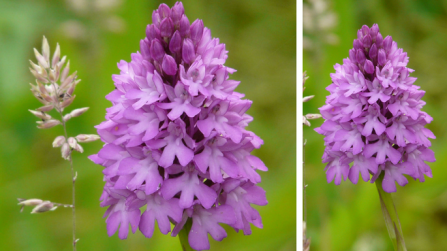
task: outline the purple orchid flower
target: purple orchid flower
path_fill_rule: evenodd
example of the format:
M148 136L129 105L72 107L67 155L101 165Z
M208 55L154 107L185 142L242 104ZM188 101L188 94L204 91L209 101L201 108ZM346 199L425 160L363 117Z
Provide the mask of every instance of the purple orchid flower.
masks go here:
M424 182L424 175L432 177L430 168L424 161L431 162L435 161L434 153L428 148L431 144L429 138L435 138L432 132L424 126L432 121L431 117L420 109L426 104L421 99L425 93L413 84L417 79L409 76L414 70L407 68L408 60L407 53L397 47L397 43L388 35L384 40L380 33L378 25L375 24L370 28L365 25L358 32L353 44L354 48L349 51L349 57L343 60L343 65L338 64L334 66L336 72L331 74L332 84L326 88L331 94L327 96L326 104L319 109L325 121L316 131L325 136L324 142L326 147L323 157L323 162L327 164L325 168L328 182L334 181L337 186L348 178L356 185L360 174L364 181L374 182L384 171L383 190L390 193L396 191L395 181L402 186L409 183L404 174Z
M178 2L171 8L162 3L152 14L153 23L147 26L145 38L140 41L140 52L132 54L130 62L121 61L117 64L121 74L111 76L116 88L105 97L113 104L107 109L106 120L96 127L101 138L106 143L98 154L90 156L91 160L104 167L105 185L101 205L108 208L106 213L108 234L112 235L117 231L121 239L127 238L129 224L134 233L138 227L147 238L153 237L156 220L163 235L169 233L173 223L172 236L178 235L188 220L193 222L188 238L190 246L197 250L209 249L208 233L218 242L228 235L219 224L224 223L245 234L251 234L250 224L262 228L261 216L250 204L267 205L265 191L257 185L262 180L257 170L268 171L262 160L250 154L264 142L253 133L245 129L253 118L246 113L253 102L242 99L245 95L233 91L241 82L229 79L235 70L224 65L228 52L218 38L212 38L210 30L199 20L190 23L184 12L182 3ZM358 85L353 92L357 93L367 88L364 77L360 74L352 80ZM359 117L363 111L351 106L347 100L346 108L353 117ZM147 206L142 215L140 209Z

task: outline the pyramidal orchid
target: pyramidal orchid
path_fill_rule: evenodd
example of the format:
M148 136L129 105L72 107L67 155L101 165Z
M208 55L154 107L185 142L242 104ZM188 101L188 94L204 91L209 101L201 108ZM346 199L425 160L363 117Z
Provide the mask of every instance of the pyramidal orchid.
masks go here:
M204 26L201 19L191 23L186 16L181 2L177 2L171 9L163 3L152 14L153 23L147 26L145 38L140 41L140 52L131 54L131 62L119 61L120 74L112 76L115 88L106 98L112 102L112 107L107 108L106 121L97 126L98 133L105 144L98 153L89 157L92 161L103 166L105 185L100 205L108 208L105 214L108 234L113 235L117 230L119 238L127 239L130 224L133 233L138 229L149 239L153 234L156 220L161 233L166 234L172 231L172 236L185 234L188 243L181 242L184 247L199 250L209 249L208 233L216 240L220 241L228 235L219 223L227 224L237 231L243 230L244 234L251 234L250 223L262 229L261 217L251 204L267 205L264 189L256 185L262 180L256 170L267 171L266 167L259 158L251 155L251 151L260 147L263 142L259 137L244 128L254 119L245 113L253 102L243 99L244 95L234 91L240 82L228 78L235 70L224 65L227 55L225 44L221 44L217 38L212 38L210 30ZM175 226L172 230L171 223Z
M325 170L328 182L333 181L337 185L348 178L356 185L360 175L364 181L374 181L384 172L383 188L387 193L396 192L395 182L403 187L408 181L405 175L425 182L425 176L432 177L431 169L424 161L435 162L434 152L428 148L431 144L428 138L435 138L432 132L424 126L434 119L420 109L426 104L421 99L425 93L420 87L413 84L417 78L409 76L414 70L407 68L408 58L407 53L400 49L390 36L384 38L379 31L379 25L375 24L370 28L365 25L357 32L358 38L354 40L354 48L349 51L349 58L343 59L343 65L338 64L334 66L336 72L331 74L332 82L326 89L331 93L326 100L326 104L319 109L325 121L316 131L321 134L325 135L325 144L326 148L323 157L323 162L327 163Z
M323 162L327 164L325 170L328 183L333 181L337 185L348 178L356 185L360 175L365 182L369 181L376 183L387 228L395 250L406 250L405 244L399 219L390 193L397 191L396 184L404 186L408 183L407 176L417 179L421 182L425 182L425 176L432 177L431 169L425 162L435 162L434 152L428 148L431 144L429 138L435 139L434 133L424 127L434 119L420 109L426 104L421 99L426 93L414 84L417 78L409 76L414 70L407 67L409 60L406 52L399 48L391 36L383 37L376 23L371 28L365 25L359 30L353 44L354 48L349 51L349 57L343 60L343 65L338 64L334 66L336 72L331 74L332 82L326 89L330 92L325 105L319 109L325 121L316 131L325 136L325 151L323 155Z

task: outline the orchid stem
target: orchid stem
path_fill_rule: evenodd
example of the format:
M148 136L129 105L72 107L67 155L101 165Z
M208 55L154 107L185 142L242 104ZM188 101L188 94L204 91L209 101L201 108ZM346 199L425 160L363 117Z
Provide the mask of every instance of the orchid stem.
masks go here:
M189 244L188 237L188 235L191 229L192 225L192 220L189 218L186 222L182 229L181 229L179 233L179 237L182 248L183 251L193 251L195 250L191 248Z
M404 240L401 226L395 205L393 201L391 193L385 192L382 187L382 182L384 178L384 174L383 172L375 182L378 191L381 204L382 211L387 229L391 240L393 244L394 250L399 251L407 251Z

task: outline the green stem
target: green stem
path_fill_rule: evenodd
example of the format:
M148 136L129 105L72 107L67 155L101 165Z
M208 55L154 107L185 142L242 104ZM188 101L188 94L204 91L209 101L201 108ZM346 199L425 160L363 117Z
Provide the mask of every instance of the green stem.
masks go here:
M189 217L183 228L179 233L179 237L182 248L183 251L193 251L195 250L191 248L188 241L188 235L192 226L192 221Z
M404 240L401 225L398 216L397 211L392 198L391 194L384 191L382 187L382 182L384 178L384 174L383 172L375 182L378 191L381 204L382 211L388 232L391 240L393 244L394 250L399 251L406 251L405 241Z

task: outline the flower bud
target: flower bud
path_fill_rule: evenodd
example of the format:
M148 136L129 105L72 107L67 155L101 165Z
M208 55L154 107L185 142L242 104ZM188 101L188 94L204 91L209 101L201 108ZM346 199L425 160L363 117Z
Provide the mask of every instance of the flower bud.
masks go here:
M46 129L51 128L57 125L61 124L62 123L58 120L52 119L44 121L37 121L36 123L38 124L37 128L42 129Z
M153 11L152 16L152 21L155 26L159 27L159 26L161 19L159 14L158 11Z
M41 111L28 110L32 113L32 114L39 118L43 120L48 120L52 118L51 116Z
M370 49L369 54L370 59L374 61L377 59L377 51L378 53L377 49L376 44L373 44Z
M188 36L189 36L190 32L190 23L188 18L184 15L183 15L180 21L179 31L181 36L184 38Z
M195 45L196 44L200 41L201 37L202 38L204 26L203 23L203 21L198 19L191 24L190 30L191 34L191 38Z
M178 25L182 16L184 13L184 8L182 3L180 2L176 2L174 6L173 6L171 10L171 14L170 16L174 24L174 25Z
M176 53L180 51L181 47L182 38L181 37L179 31L175 31L170 41L169 45L169 49L172 53Z
M363 50L359 49L356 52L356 56L357 62L361 65L363 65L366 59L365 54L364 56Z
M182 58L185 63L190 64L195 60L195 55L194 46L192 40L187 38L183 41L182 54Z
M364 66L364 70L369 74L372 74L374 71L374 67L373 63L369 60L367 59L365 62Z
M159 5L158 12L160 16L161 19L163 19L170 16L171 10L166 4L163 3Z
M377 24L373 24L373 25L370 30L370 33L369 33L373 41L375 40L379 31L379 28Z
M363 38L363 34L362 29L359 29L357 32L357 38L360 42Z
M379 49L378 54L378 63L380 66L384 66L386 62L386 54L384 50L385 49Z
M61 148L62 159L63 158L67 160L71 159L70 158L70 155L71 151L70 147L68 143L64 143Z
M149 44L147 42L147 38L140 40L140 50L143 57L144 58L148 60L151 59L150 51L149 46Z
M175 75L177 72L177 65L175 59L171 56L166 54L163 59L162 66L163 71L168 75Z
M363 39L363 45L365 48L369 48L371 46L372 40L370 35L366 35Z
M383 41L383 46L386 53L389 53L391 49L392 43L392 38L391 36L387 36Z
M356 50L354 49L350 49L349 52L349 59L353 62L351 63L355 63L357 62L356 57Z
M57 136L54 140L52 144L54 148L55 147L61 147L65 142L66 141L64 136Z
M97 135L93 134L80 134L75 137L77 141L81 143L85 143L95 141L101 138Z
M359 39L355 39L353 43L353 45L354 49L358 50L359 49L363 49L363 45L360 41Z
M152 58L157 61L161 61L162 60L165 53L164 49L161 43L158 39L153 39L151 43L150 53Z
M152 25L148 25L146 29L146 35L150 42L151 41L154 39L158 39L161 40L161 36L160 31L154 24L150 24Z
M381 34L379 32L377 35L375 44L377 45L377 48L381 48L381 47L383 44L383 38Z
M54 211L57 207L53 205L53 203L49 201L45 201L41 203L34 208L33 209L31 212L31 214L47 212L48 211Z
M368 26L367 25L363 25L361 31L362 29L362 35L365 36L369 34L370 30Z
M166 18L161 22L160 27L160 33L162 37L170 37L172 35L173 31L173 24L171 19L170 18Z
M70 112L71 117L77 117L81 115L86 112L89 108L90 107L85 107L83 108L79 108L74 110Z

